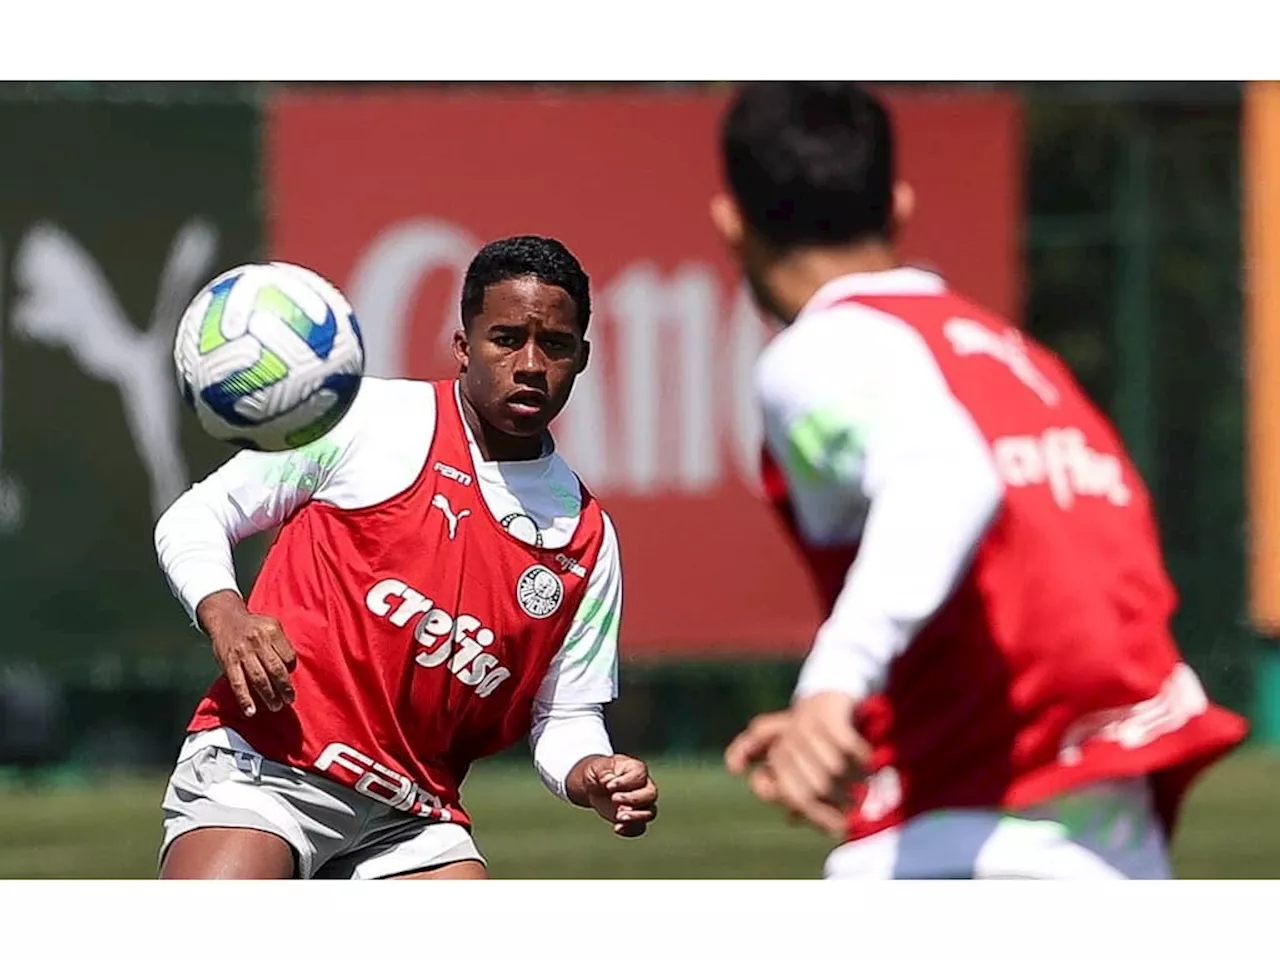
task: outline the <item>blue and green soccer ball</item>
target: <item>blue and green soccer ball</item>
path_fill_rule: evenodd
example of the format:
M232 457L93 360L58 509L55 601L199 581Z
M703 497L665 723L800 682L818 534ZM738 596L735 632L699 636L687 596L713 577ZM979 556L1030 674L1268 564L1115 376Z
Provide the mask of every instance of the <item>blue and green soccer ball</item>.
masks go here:
M241 265L216 277L198 293L179 321L174 350L179 389L209 435L243 448L277 451L300 447L324 435L346 414L359 389L366 359L361 334L352 306L335 286L316 273L294 264L276 262Z

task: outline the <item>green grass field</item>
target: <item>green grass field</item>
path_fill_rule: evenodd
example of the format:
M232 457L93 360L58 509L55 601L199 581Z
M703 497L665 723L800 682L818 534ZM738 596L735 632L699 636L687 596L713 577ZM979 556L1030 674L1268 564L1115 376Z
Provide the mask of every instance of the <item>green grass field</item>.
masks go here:
M497 878L816 878L828 843L811 831L785 823L778 812L754 802L743 784L727 776L713 761L655 763L655 774L663 790L661 816L649 836L639 840L618 840L592 813L567 807L548 795L529 768L507 762L478 767L466 785L465 798L477 824L476 834ZM0 790L0 878L146 878L154 875L162 778L105 781L95 785ZM1280 878L1280 754L1245 752L1215 770L1198 785L1186 812L1175 852L1179 876L1191 878Z

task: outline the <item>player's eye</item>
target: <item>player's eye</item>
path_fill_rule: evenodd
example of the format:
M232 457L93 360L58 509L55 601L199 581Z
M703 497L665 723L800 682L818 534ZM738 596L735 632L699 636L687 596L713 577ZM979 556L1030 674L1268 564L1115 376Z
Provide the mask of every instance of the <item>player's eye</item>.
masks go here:
M571 337L557 336L551 337L544 337L540 339L540 343L544 351L550 355L557 356L564 356L572 353L576 342Z

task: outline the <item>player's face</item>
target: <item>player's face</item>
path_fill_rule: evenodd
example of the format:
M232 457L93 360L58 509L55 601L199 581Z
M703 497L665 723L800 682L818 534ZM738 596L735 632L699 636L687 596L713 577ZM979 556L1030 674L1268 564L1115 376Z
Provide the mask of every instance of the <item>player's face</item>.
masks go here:
M501 434L518 438L539 438L568 400L575 378L586 366L588 347L577 322L575 303L566 291L528 276L503 281L487 288L481 311L473 320L469 334L460 331L455 335L454 348L466 396L484 422Z

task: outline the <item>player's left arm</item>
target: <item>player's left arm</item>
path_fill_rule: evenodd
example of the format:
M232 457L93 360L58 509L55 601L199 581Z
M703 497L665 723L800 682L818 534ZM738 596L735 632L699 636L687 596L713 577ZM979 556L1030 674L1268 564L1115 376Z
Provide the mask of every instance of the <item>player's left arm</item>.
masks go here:
M588 581L588 587L565 640L547 672L534 705L530 738L535 768L544 784L557 796L577 806L594 809L621 836L640 836L657 814L658 792L644 761L615 752L604 720L604 705L616 698L618 690L618 637L622 608L622 576L617 538L611 521L605 516L605 538Z

